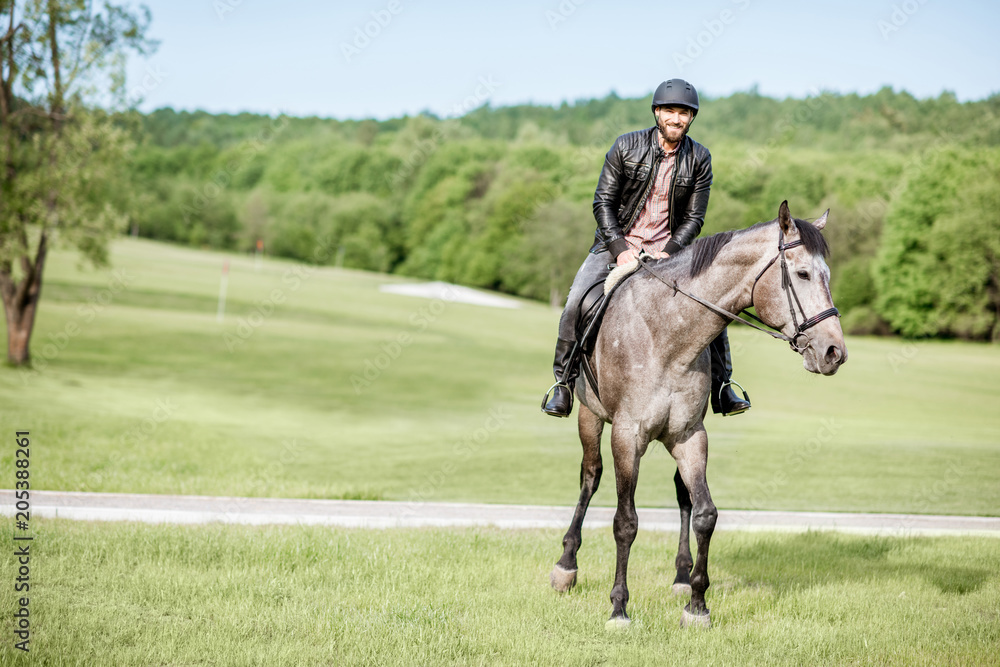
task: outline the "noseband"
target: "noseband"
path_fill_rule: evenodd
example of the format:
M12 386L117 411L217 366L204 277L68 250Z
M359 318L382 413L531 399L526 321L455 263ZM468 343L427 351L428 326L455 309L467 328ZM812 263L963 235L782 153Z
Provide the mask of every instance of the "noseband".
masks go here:
M673 289L675 293L681 293L716 313L732 321L741 323L768 334L777 339L787 341L793 350L802 354L805 348L797 344L797 340L805 331L832 316L839 316L838 308L832 307L812 317L807 317L792 283L788 269L785 251L803 245L801 238L785 245L783 232L779 225L779 237L778 252L758 274L754 281L751 292L751 306L755 307L754 302L754 294L757 283L768 269L779 259L782 276L782 289L786 296L793 325L796 333L790 337L781 332L763 328L691 293L684 291L674 282L668 281L649 264L644 255L637 257L638 262L648 271L661 282ZM755 315L744 310L740 314L744 314L765 326L771 327ZM795 308L796 304L804 319L800 325Z

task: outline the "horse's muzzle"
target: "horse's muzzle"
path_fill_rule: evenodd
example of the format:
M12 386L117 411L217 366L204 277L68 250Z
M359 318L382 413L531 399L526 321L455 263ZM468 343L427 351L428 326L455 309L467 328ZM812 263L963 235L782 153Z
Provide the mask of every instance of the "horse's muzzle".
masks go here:
M810 372L829 376L835 374L847 359L848 354L846 346L842 340L824 336L825 340L811 339L801 350L804 360L804 368Z

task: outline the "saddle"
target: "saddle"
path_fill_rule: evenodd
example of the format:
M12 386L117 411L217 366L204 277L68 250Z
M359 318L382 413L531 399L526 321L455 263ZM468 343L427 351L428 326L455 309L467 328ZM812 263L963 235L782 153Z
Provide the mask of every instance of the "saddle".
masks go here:
M575 325L575 332L577 344L577 353L580 359L580 364L588 382L596 395L600 399L597 380L591 364L591 358L597 335L607 307L616 291L628 276L636 272L639 267L638 261L634 260L628 264L616 268L603 280L594 283L587 289L581 302Z

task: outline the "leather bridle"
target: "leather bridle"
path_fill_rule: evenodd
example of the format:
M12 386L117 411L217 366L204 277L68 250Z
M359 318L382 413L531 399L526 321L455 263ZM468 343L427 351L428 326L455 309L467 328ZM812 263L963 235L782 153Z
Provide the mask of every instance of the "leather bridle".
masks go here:
M800 238L785 245L783 230L779 227L779 235L778 252L758 274L754 281L751 292L751 306L755 308L754 294L757 283L771 266L780 259L780 267L782 274L782 289L786 296L792 323L795 328L795 334L790 337L781 332L763 328L695 295L682 290L675 282L670 282L650 266L644 255L637 257L639 264L665 285L695 301L716 313L732 321L739 322L779 339L788 342L793 350L801 354L806 347L797 345L797 340L809 329L830 317L839 315L838 308L832 307L811 317L807 317L792 283L785 255L786 250L804 245ZM755 315L744 310L740 312L768 327L773 328ZM795 306L805 319L799 324Z

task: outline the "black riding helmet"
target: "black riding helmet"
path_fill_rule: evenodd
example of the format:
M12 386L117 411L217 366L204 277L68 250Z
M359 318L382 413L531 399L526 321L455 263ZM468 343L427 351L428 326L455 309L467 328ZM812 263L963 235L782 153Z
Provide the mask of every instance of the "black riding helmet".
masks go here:
M661 83L654 93L651 108L654 113L657 106L681 106L691 108L696 116L699 108L699 98L696 89L689 83L682 79L671 79Z

